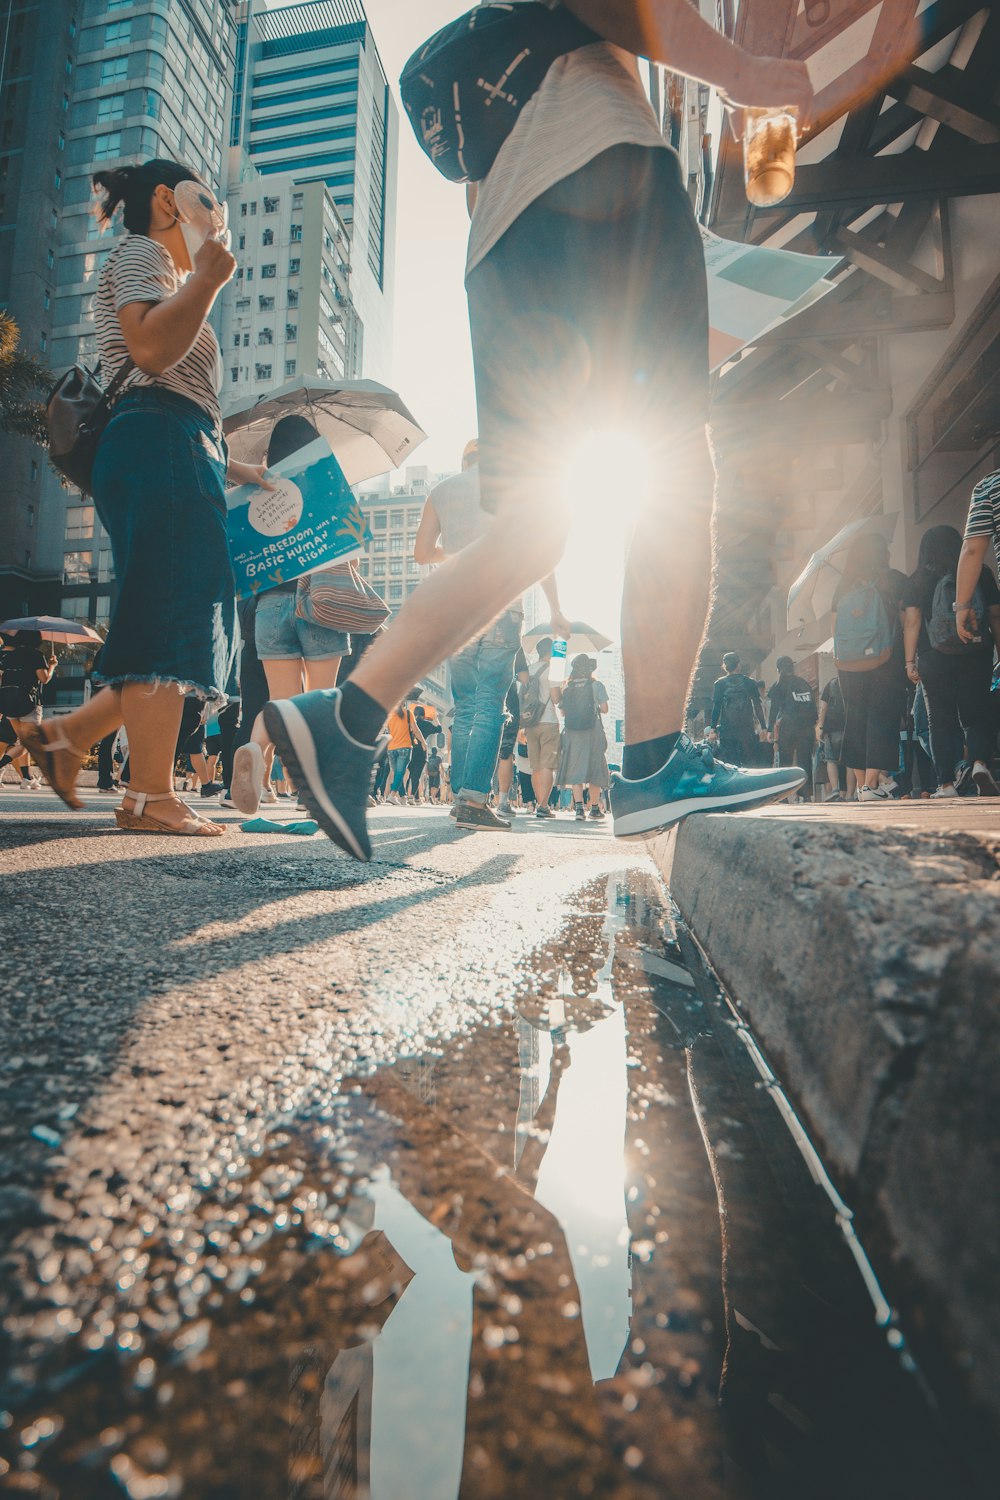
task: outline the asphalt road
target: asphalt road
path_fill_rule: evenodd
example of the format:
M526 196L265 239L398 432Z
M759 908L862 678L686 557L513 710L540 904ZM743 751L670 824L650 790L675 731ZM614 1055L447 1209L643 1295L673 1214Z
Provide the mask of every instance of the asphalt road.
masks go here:
M354 1493L384 1500L707 1497L899 1499L975 1491L883 1336L828 1210L733 1036L729 1013L640 848L616 846L602 827L520 820L509 834L466 833L435 809L378 809L371 866L352 864L323 839L243 834L230 813L226 838L212 843L120 834L96 792L78 815L16 789L0 794L2 1004L0 1216L4 1309L0 1479L14 1492L66 1500L187 1496L208 1500L329 1500Z

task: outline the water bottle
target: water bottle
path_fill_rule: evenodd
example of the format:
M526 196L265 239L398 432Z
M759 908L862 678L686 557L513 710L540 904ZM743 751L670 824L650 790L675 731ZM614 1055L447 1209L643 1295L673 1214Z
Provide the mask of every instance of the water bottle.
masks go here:
M563 685L566 679L566 667L567 641L563 639L553 639L549 673L549 683L558 686Z

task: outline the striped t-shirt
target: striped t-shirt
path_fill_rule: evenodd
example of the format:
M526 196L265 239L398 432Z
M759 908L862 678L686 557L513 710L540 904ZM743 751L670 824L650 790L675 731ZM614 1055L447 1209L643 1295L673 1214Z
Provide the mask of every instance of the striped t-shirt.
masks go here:
M160 302L172 296L184 282L166 248L145 235L129 234L109 257L101 271L95 302L97 340L104 384L111 380L129 353L117 315L123 307L132 302ZM222 380L221 352L213 329L206 321L186 355L171 368L153 377L136 368L126 379L125 388L156 385L181 395L202 407L218 428L222 428L219 396Z
M966 537L986 536L992 537L997 561L1000 566L1000 471L996 471L982 478L973 489L965 532Z
M567 54L554 61L537 93L527 103L478 190L469 241L466 275L484 258L528 206L557 183L572 175L604 152L622 143L668 149L641 83L636 56L608 43L597 43ZM552 10L560 0L543 0Z

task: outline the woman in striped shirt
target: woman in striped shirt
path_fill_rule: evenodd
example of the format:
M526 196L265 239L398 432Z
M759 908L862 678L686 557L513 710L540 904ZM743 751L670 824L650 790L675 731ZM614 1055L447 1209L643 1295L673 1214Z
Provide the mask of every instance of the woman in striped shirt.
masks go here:
M129 360L134 364L100 442L93 470L94 504L111 540L119 593L108 635L95 664L94 679L105 686L86 704L54 725L36 726L29 747L50 784L69 806L81 806L74 788L79 766L92 745L125 723L131 752L131 785L115 818L124 830L211 837L224 830L192 812L173 792L173 760L184 695L191 692L208 703L222 704L236 644L235 590L227 543L225 483L264 482L263 468L229 462L220 417L221 355L207 315L237 265L222 238L226 218L209 189L190 168L174 161L156 160L97 173L93 186L102 193L96 215L107 225L121 206L126 234L102 268L96 299L97 339L106 382Z

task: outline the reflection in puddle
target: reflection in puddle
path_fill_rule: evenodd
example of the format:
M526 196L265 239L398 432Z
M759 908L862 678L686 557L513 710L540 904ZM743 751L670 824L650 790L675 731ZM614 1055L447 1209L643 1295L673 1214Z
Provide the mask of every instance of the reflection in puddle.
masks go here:
M150 1335L142 1387L130 1366L109 1361L68 1385L59 1407L65 1430L36 1463L56 1500L182 1495L188 1500L605 1500L835 1500L910 1500L976 1492L939 1440L877 1334L855 1270L781 1125L676 942L664 940L660 891L649 876L631 871L584 888L558 934L530 957L519 992L476 1030L451 1038L440 1054L409 1058L345 1082L332 1119L291 1136L259 1175L289 1178L281 1234L254 1244L253 1276L209 1297L210 1318L182 1356Z

